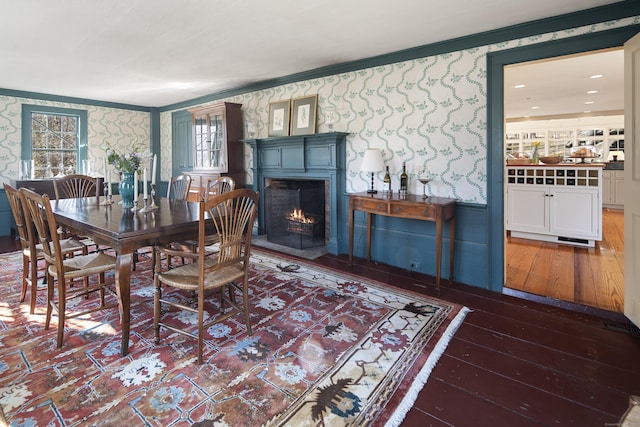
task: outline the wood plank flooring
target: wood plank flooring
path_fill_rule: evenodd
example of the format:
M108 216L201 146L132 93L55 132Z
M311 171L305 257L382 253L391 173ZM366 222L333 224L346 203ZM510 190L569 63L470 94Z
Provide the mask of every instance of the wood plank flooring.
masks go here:
M603 209L603 240L593 248L578 247L562 244L515 238L508 236L506 244L506 286L511 289L556 299L622 313L624 308L624 214L623 210Z
M402 427L433 426L562 426L601 427L616 424L626 409L630 394L640 394L640 338L619 313L603 312L608 317L600 317L584 311L575 311L445 281L439 298L467 306L472 309L450 343L403 423ZM349 268L347 255L325 255L312 262L323 266L353 273L399 287L436 297L435 282L433 277L355 258L353 268ZM16 250L14 243L0 237L0 251Z
M403 427L428 426L546 426L556 425L597 426L615 425L627 407L629 394L640 394L640 335L621 314L601 311L572 310L458 284L444 283L440 298L462 304L472 309L452 340L403 423ZM434 278L376 263L368 264L365 260L356 258L351 270L346 256L325 255L313 261L322 265L354 273L400 287L436 297Z

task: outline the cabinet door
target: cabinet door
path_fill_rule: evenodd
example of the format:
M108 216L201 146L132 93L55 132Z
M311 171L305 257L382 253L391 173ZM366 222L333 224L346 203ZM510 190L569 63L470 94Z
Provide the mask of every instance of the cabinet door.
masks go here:
M573 238L601 240L601 204L598 198L598 190L594 189L558 188L552 188L549 193L550 207L550 232L555 235Z
M613 178L612 183L612 191L614 192L614 196L612 198L614 204L624 206L624 171L616 171Z
M603 202L604 205L609 205L614 203L614 199L615 195L612 184L613 180L612 177L614 172L607 170L603 170L602 175L603 181L603 188L602 192Z
M544 187L540 188L536 187L512 186L508 186L507 191L507 223L506 228L510 230L537 233L548 233L549 228L548 219L548 188Z

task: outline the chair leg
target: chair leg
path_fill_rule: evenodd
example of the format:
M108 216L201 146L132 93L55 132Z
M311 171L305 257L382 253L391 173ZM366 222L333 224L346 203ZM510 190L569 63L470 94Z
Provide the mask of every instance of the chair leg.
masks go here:
M104 307L105 305L105 290L104 288L106 280L105 279L105 274L100 272L99 277L99 285L101 285L101 286L99 290L100 303L100 307Z
M66 319L66 290L65 288L66 284L62 281L58 279L58 320L57 347L60 348L62 347L64 334L64 330Z
M250 320L250 313L248 299L249 301L248 294L248 278L245 274L243 285L243 308L247 330L248 335L252 335L252 332Z
M160 303L161 295L161 285L158 278L157 273L154 279L155 288L154 299L154 329L155 343L157 346L160 342L160 336L159 332L160 328L161 306L161 301ZM157 272L159 274L159 268Z
M22 284L20 300L21 303L25 301L27 288L28 274L30 270L30 264L29 257L23 255L23 269Z
M54 304L54 282L52 277L47 273L46 277L47 279L47 306L46 311L45 330L48 330L50 326L52 308L52 304ZM48 265L47 268L48 270Z
M203 325L204 317L204 292L198 292L198 326L197 349L197 353L198 365L202 365L203 356L202 358L203 350L203 337L204 329Z

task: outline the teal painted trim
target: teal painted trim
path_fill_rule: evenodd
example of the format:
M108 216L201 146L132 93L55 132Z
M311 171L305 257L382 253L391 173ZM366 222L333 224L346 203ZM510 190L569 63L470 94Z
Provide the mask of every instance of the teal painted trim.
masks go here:
M175 110L243 94L302 81L350 72L363 69L468 49L551 32L640 15L640 0L628 0L609 5L588 9L581 11L538 20L494 30L448 40L355 61L347 62L319 68L259 82L233 89L222 91L190 100L161 107L161 111Z
M122 109L147 112L151 111L152 107L139 106L126 104L80 98L54 95L34 92L22 91L0 88L0 96L9 96L19 98L25 98L49 101L88 105L101 107Z
M151 148L151 152L157 155L158 161L158 165L162 164L161 163L161 132L160 113L157 108L152 108L150 111L150 124Z
M487 54L487 96L489 135L487 203L489 208L487 227L489 231L487 262L489 266L487 281L491 290L501 292L505 281L504 272L505 259L504 248L504 142L504 66L511 64L584 52L621 46L628 40L640 31L640 24L612 30L600 32L492 53Z
M75 116L79 117L78 141L78 145L76 153L77 165L80 165L82 160L88 159L88 114L86 110L34 105L28 104L22 104L21 154L21 159L32 159L31 113L41 113L62 115Z

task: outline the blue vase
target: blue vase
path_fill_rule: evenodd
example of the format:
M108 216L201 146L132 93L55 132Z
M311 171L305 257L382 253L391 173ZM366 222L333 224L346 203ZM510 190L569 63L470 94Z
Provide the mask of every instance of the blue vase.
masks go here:
M122 204L123 208L130 208L134 206L133 202L134 196L134 172L123 172L123 176L119 184L119 193L122 198Z

